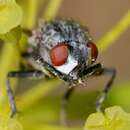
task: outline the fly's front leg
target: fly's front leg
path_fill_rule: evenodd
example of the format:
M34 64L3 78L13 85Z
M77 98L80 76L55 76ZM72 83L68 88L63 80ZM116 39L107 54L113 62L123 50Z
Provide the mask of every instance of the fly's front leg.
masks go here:
M116 74L116 70L115 69L107 68L102 68L102 66L99 62L98 64L96 64L84 70L83 74L85 75L92 76L108 75L110 75L111 76L109 80L105 86L103 90L96 103L96 110L98 111L102 111L102 106L105 99L107 95L107 94L109 91L115 78Z
M70 86L67 90L62 99L62 103L61 101L62 105L61 103L62 107L61 105L61 111L60 116L61 124L65 126L67 125L66 115L67 105L68 107L68 102L70 98L70 95L71 97L73 90L74 92L74 86Z
M11 110L11 115L10 115L12 118L17 111L16 105L14 97L13 90L11 89L9 77L7 77L6 84L6 88L9 101Z
M31 77L38 77L36 78L43 77L44 76L43 72L39 71L11 71L13 72L9 72L7 76L6 87L7 93L9 100L11 111L11 117L13 117L17 111L15 100L14 96L13 91L10 84L10 78L20 77L24 78Z
M109 92L111 87L116 75L116 70L114 69L107 68L103 68L101 74L102 75L110 75L111 76L109 80L106 84L103 90L96 103L96 107L97 111L102 111L102 106L104 101L106 97L108 92Z

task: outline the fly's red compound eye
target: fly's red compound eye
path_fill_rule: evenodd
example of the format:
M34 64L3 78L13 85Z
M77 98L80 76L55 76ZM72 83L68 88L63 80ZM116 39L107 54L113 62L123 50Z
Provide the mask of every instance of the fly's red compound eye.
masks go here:
M98 50L96 46L93 42L91 42L91 41L87 43L87 47L91 48L91 55L93 63L95 61L96 61L98 54Z
M53 65L58 66L63 65L67 60L69 54L69 50L67 45L65 43L61 43L57 45L51 49L50 54L51 61Z

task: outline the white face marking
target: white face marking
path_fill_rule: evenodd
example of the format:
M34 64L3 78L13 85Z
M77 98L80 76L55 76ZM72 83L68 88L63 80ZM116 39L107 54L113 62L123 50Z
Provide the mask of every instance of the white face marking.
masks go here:
M69 74L78 64L78 63L74 58L73 60L72 56L69 56L67 61L64 65L58 66L54 66L57 70L65 74Z

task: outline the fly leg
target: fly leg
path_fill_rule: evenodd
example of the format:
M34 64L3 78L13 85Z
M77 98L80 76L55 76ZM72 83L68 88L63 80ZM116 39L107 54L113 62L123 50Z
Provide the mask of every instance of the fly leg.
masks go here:
M103 90L96 103L96 110L98 111L102 111L102 106L105 99L107 95L107 94L109 91L112 85L116 75L116 70L112 68L103 68L101 64L99 63L97 64L96 64L84 70L83 74L86 75L93 76L108 75L110 76L110 78L108 82L106 84Z
M74 86L72 86L68 88L62 99L61 106L62 104L61 109L60 117L61 123L62 125L67 126L66 112L68 104L70 97L72 94L74 90Z
M43 77L44 76L43 72L39 71L12 71L8 73L6 83L6 88L8 97L11 110L11 117L12 117L16 114L17 110L17 109L16 105L13 91L11 87L10 80L10 78L14 78L18 77L23 78L34 77L38 78L39 77Z
M116 70L114 69L107 68L103 68L102 71L101 75L110 75L110 79L109 80L106 84L98 99L96 103L96 110L99 111L104 111L102 109L103 103L108 93L109 92L115 78L116 74Z

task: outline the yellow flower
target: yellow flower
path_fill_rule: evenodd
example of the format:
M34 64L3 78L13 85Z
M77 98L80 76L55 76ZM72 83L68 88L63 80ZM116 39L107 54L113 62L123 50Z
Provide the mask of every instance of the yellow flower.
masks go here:
M0 130L23 130L23 129L20 123L16 120L12 118L1 116L0 117Z
M118 106L114 106L114 107L107 108L104 113L99 112L91 114L88 118L85 124L85 130L130 130L130 113L125 112L122 108Z
M1 0L0 3L0 34L4 34L8 32L12 29L18 26L18 24L19 26L22 20L22 10L20 6L14 1L16 0Z

